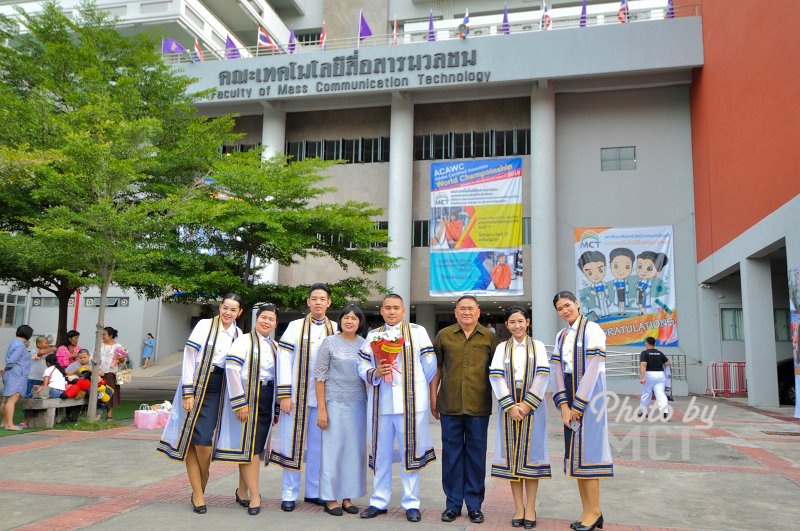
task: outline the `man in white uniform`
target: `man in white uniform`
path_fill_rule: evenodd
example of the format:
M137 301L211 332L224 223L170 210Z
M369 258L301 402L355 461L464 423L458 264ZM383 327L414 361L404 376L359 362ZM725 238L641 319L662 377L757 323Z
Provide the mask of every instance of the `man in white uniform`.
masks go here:
M277 397L281 411L278 423L278 437L269 460L283 468L281 510L293 511L299 494L301 473L304 461L306 466L305 495L304 501L322 506L324 502L319 499L319 481L321 432L317 424L317 405L313 377L318 349L324 338L336 332L336 325L325 316L331 302L331 290L327 285L319 283L311 285L307 302L311 313L304 318L290 322L280 340L277 362Z
M402 298L395 294L385 296L381 309L385 325L370 332L360 353L359 374L368 386L368 402L369 466L374 470L373 491L368 508L361 513L361 518L372 518L387 512L392 490L392 462L400 462L403 493L401 504L409 521L416 522L421 520L419 493L419 470L436 459L429 431L429 386L436 373L437 365L435 353L426 330L422 327L403 320L405 310ZM378 362L370 343L384 334L393 332L403 336L403 347L394 364ZM393 452L395 440L399 443L399 456Z

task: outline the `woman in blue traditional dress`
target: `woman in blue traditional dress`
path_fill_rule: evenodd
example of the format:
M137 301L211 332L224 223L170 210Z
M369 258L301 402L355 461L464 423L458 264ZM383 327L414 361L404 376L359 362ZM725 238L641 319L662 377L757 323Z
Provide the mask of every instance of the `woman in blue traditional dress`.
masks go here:
M359 510L350 500L366 495L366 405L367 395L365 386L358 373L359 352L365 341L362 336L366 327L364 315L358 306L346 305L338 316L338 334L326 337L320 346L315 371L318 411L317 424L321 430L321 450L319 487L320 499L325 502L324 512L339 517L345 512L356 515ZM341 508L338 504L339 499L343 499Z
M172 410L157 449L171 459L185 462L187 473L192 489L191 501L194 512L204 515L207 511L204 498L205 487L208 481L212 450L220 415L221 397L224 387L225 362L230 346L241 333L235 322L242 312L241 306L242 300L238 294L230 293L224 296L219 308L219 315L211 319L200 320L195 327L185 345L181 380L175 395Z
M235 493L236 501L241 505L248 508L248 514L255 515L260 513L261 498L259 488L259 465L262 459L269 461L268 443L274 416L273 406L275 399L275 374L277 346L270 336L275 329L278 317L277 309L272 303L259 306L256 315L255 330L236 339L230 349L226 359L226 377L228 392L224 399L219 434L212 459L216 461L239 463L239 485Z
M555 379L557 391L553 396L556 407L560 410L565 429L565 471L578 480L578 486L583 508L580 518L571 524L571 528L581 531L589 531L603 527L603 516L600 507L600 479L613 477L613 467L608 438L605 356L606 337L599 325L583 316L580 311L580 303L572 292L562 291L554 296L553 303L559 317L569 325L558 333L550 363Z
M31 360L31 356L27 348L28 342L33 334L33 329L27 325L22 325L16 329L16 337L9 345L6 353L5 364L0 369L4 385L2 406L0 410L2 414L2 428L13 431L24 429L13 424L13 418L16 402L27 392L27 383Z
M508 309L505 314L505 325L513 337L497 346L490 366L489 375L492 388L499 404L496 431L495 454L491 471L492 477L509 480L515 507L512 527L531 529L536 526L536 501L539 479L551 477L547 441L547 421L546 406L539 407L549 382L550 371L546 349L543 343L530 337L527 332L531 322L526 309L516 306ZM523 485L527 495L523 497Z

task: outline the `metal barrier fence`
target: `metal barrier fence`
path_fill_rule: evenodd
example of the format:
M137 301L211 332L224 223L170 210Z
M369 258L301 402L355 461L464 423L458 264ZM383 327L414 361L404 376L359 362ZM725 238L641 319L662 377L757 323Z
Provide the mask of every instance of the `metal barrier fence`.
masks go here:
M711 362L707 369L707 387L706 394L716 397L716 396L721 395L726 398L732 395L747 395L746 366L745 362L738 361L734 362Z
M627 352L606 350L606 376L609 378L633 378L637 380L640 378L640 369L639 352ZM686 359L686 355L680 354L668 356L672 369L672 380L687 381ZM552 354L554 347L551 345L546 345L548 351Z
M427 20L422 24L409 24L410 28L403 33L393 34L382 34L374 33L368 38L360 39L356 36L336 39L327 39L325 45L326 51L376 47L391 45L408 45L421 44L428 41ZM293 52L289 52L287 43L280 44L277 48L269 48L254 46L237 48L239 55L244 58L290 54L300 54L321 51L319 42L295 43ZM665 6L654 8L630 10L627 23L643 23L667 20ZM491 24L475 24L470 26L468 39L503 37L502 23L499 21ZM587 27L599 25L621 24L616 15L618 4L610 3L608 9L601 13L592 13L587 16ZM460 18L446 21L437 21L435 31L437 40L453 40L461 38L461 33L458 27ZM548 31L576 28L580 28L581 22L579 14L571 14L572 8L568 16L558 16L558 10L551 11L552 25ZM540 32L540 18L526 20L514 20L509 23L509 32L514 33ZM196 59L191 49L187 49L186 53L164 54L164 61L171 64L192 62ZM700 4L678 6L674 8L674 18L700 16ZM203 47L204 60L225 60L227 49L213 49Z

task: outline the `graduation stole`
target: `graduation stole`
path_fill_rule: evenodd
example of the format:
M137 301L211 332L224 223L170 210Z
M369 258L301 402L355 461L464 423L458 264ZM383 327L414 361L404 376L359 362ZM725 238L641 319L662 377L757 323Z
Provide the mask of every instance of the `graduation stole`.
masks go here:
M515 403L521 402L524 395L532 385L536 370L536 361L534 345L532 340L527 334L525 338L526 356L526 362L523 380L523 388L518 392L516 388L515 374L513 362L514 338L510 339L506 342L504 362L504 373L507 386L510 391Z
M572 375L573 393L577 392L578 384L584 373L585 369L585 339L586 327L589 321L583 314L579 314L578 325L574 340L572 353L573 369ZM568 332L565 330L561 337L559 349L563 357L563 346Z
M404 340L403 351L404 417L405 446L404 465L405 470L412 471L421 469L429 462L436 459L432 448L419 457L417 454L416 419L416 397L414 388L415 382L414 347L413 338L409 321L403 321L401 325ZM373 417L371 453L368 465L375 470L375 458L377 454L377 438L380 413L380 389L373 389L372 413ZM379 332L385 331L385 325L380 328ZM377 362L373 353L373 363Z
M244 427L242 444L244 449L248 449L247 456L252 457L254 448L255 438L255 432L258 420L258 408L260 392L260 360L261 354L260 341L256 332L250 332L249 363L246 396L246 401L249 407L249 415Z
M310 369L311 341L311 334L312 316L310 314L304 318L299 339L298 364L297 379L294 384L297 389L295 411L293 445L291 459L287 460L286 467L300 470L303 460L303 455L305 448L305 435L306 431L308 384ZM330 320L325 316L326 337L334 334L334 330Z
M203 403L208 382L212 370L212 363L216 342L220 329L220 316L215 316L212 320L210 330L204 345L202 358L195 372L193 397L195 398L195 404L191 411L185 414L181 432L176 447L172 447L169 443L162 439L159 444L158 449L173 459L184 460L191 439L198 415Z

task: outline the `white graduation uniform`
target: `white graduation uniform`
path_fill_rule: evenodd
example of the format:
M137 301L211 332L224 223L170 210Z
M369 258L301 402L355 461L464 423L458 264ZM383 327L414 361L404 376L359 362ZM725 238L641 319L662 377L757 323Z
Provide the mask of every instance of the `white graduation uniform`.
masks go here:
M386 325L369 333L359 355L359 375L367 383L368 393L367 431L369 440L369 467L374 470L373 493L368 504L383 510L389 505L392 491L392 462L402 462L401 477L403 488L401 506L404 510L419 509L419 471L436 458L429 430L429 385L436 373L437 365L436 356L430 339L424 327L404 321L394 326ZM395 329L402 331L404 342L402 351L396 360L397 371L392 371L392 382L386 382L383 376L375 378L376 360L369 343L376 334ZM394 451L395 440L399 445L399 452Z
M203 319L196 324L185 344L183 358L182 375L173 400L174 404L157 449L169 458L180 461L185 459L188 447L191 443L195 425L205 397L205 390L214 367L213 360L220 360L223 366L225 357L234 340L242 334L241 330L233 324L227 331L222 328L219 315L211 319ZM196 406L187 414L181 405L182 398L194 397Z
M290 322L278 343L276 399L292 398L292 411L288 414L281 412L277 427L277 437L269 460L283 468L282 481L282 501L296 501L299 495L301 474L304 460L306 464L305 497L319 498L320 445L321 433L317 423L317 405L314 375L318 350L324 338L337 332L337 325L326 317L318 323L310 316Z
M548 433L546 406L540 406L549 381L550 371L546 349L543 343L526 336L522 343L518 343L513 338L498 345L492 360L489 373L491 386L498 401L498 417L496 425L495 451L491 471L491 477L510 480L550 478L551 474L547 444ZM524 403L532 409L520 422L514 421L508 412L516 403Z

